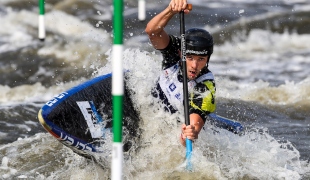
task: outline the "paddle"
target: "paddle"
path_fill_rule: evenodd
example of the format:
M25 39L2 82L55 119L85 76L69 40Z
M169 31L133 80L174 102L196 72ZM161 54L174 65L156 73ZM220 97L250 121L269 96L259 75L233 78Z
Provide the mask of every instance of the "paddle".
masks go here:
M188 93L187 69L186 64L186 48L185 41L186 43L185 36L185 28L184 15L184 11L181 11L180 14L180 26L181 46L181 55L183 70L183 94L184 108L185 122L186 126L190 125L189 112ZM191 158L192 148L192 141L186 138L186 169L188 170L192 170ZM187 9L191 10L193 5L189 4L187 5Z

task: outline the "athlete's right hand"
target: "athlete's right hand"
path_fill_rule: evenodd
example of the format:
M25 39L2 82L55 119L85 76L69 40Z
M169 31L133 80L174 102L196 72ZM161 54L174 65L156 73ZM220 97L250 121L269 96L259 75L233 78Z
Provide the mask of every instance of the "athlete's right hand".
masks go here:
M169 4L171 11L176 12L182 12L180 11L184 10L184 13L187 14L190 12L187 8L187 0L171 0L171 2Z
M195 126L194 125L190 125L186 126L185 124L182 124L181 129L182 140L183 139L188 138L186 139L194 140L198 138L198 134L198 133L200 133L195 130Z

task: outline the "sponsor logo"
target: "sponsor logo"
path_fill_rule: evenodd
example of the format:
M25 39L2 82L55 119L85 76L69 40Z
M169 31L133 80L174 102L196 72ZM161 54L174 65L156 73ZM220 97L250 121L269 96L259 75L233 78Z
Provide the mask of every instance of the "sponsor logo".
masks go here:
M51 107L55 104L60 100L66 96L67 95L69 94L66 92L64 92L56 96L51 100L46 103L47 106Z
M91 117L91 119L93 124L97 124L97 119L92 109L90 108L86 108L86 110Z
M91 134L92 138L99 138L103 136L102 128L101 127L100 122L102 122L101 116L100 116L95 107L92 101L79 101L77 102L76 102L80 109L83 115L88 127Z
M169 89L171 90L172 93L176 88L176 85L173 83L169 85Z
M181 100L181 94L179 93L177 94L175 94L176 99Z
M182 61L186 61L186 55L185 57L186 51L185 42L186 44L185 39L185 34L182 34L181 37L181 46L182 44L181 49L182 57Z
M186 50L186 54L195 54L199 55L204 54L208 54L208 51L206 50L198 51L190 50Z
M77 149L89 151L91 152L92 150L92 148L83 143L79 142L80 141L75 140L72 138L68 136L63 134L62 132L60 135L60 140L62 140L64 144L66 144L70 146L76 147Z

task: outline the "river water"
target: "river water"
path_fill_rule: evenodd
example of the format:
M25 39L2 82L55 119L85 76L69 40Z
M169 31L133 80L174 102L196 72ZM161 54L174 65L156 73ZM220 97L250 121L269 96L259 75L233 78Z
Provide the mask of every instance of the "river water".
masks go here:
M178 144L179 128L175 120L183 114L170 115L158 108L149 93L157 78L161 59L160 54L151 47L144 31L147 21L167 5L170 1L147 1L146 21L139 21L137 13L137 1L128 0L124 2L125 7L124 46L124 68L130 70L129 88L133 90L132 98L139 113L141 133L140 141L125 155L123 175L125 179L306 179L310 179L310 76L310 2L305 0L290 1L286 0L221 0L215 1L199 0L191 1L194 10L185 17L186 27L200 27L209 30L214 36L215 46L209 67L216 77L217 93L217 114L239 121L245 126L245 133L239 136L207 124L193 146L193 172L189 172L184 169L185 149ZM101 165L77 155L61 144L43 129L38 120L37 114L42 105L58 94L93 77L107 73L111 71L112 23L112 6L110 1L102 0L91 1L81 0L47 0L45 5L46 9L45 24L47 36L44 42L38 41L38 7L37 0L0 0L0 151L0 179L110 179L111 146L107 145L107 151L99 156L107 161ZM170 33L179 34L179 21L177 16L166 29Z

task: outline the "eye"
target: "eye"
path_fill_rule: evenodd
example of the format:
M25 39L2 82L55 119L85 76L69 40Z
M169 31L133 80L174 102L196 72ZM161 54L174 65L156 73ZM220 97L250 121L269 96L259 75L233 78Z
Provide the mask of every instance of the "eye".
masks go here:
M185 57L189 60L192 60L193 58L193 56L189 55L188 55Z

